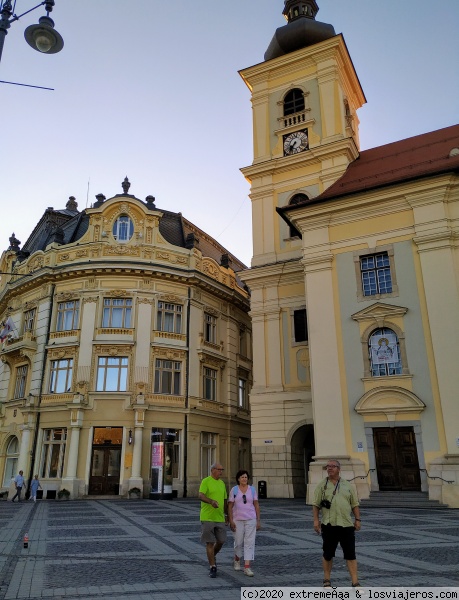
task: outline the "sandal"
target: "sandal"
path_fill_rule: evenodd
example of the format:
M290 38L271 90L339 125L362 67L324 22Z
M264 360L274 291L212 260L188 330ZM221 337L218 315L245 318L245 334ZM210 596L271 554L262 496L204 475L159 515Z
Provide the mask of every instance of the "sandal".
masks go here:
M323 587L325 588L332 587L331 585L331 581L328 579L324 579L323 582Z

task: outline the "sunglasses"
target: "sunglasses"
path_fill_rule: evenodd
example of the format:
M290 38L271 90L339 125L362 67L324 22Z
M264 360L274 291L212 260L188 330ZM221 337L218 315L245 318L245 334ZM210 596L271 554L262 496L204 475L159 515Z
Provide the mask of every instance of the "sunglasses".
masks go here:
M243 503L245 504L247 503L247 499L245 494L243 494L242 499L243 499Z

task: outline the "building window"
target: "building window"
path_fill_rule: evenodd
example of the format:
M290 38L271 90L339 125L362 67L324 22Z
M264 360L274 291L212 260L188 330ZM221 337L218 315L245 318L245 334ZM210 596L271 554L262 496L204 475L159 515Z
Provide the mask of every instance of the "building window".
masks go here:
M58 303L58 308L56 330L59 331L69 331L78 328L79 318L79 300L64 302Z
M23 398L25 397L25 393L27 380L28 370L28 365L22 365L17 367L16 374L15 386L14 391L14 396L13 394L14 399Z
M205 399L215 401L217 398L217 370L205 367L204 366L203 383L203 396Z
M216 462L217 440L217 434L213 433L203 432L201 434L201 477L205 477L210 475L210 466Z
M308 341L307 315L306 309L293 310L293 322L294 338L294 342L299 343L303 343Z
M126 215L121 215L114 223L112 232L115 239L119 242L124 243L129 241L132 237L134 232L134 228L132 220Z
M374 377L398 375L402 374L402 364L400 352L400 347L398 337L392 329L384 328L373 331L368 340L368 346L370 365L370 373Z
M181 362L161 359L156 359L155 368L155 375L154 394L161 394L180 395L181 389Z
M217 336L217 319L215 316L205 313L204 318L204 340L209 343L216 344Z
M239 377L238 380L238 404L239 408L246 409L248 408L248 394L247 381L245 378Z
M34 331L36 312L36 308L29 310L24 313L24 333L27 332L32 332Z
M307 195L302 193L298 193L293 196L290 200L288 205L294 205L299 204L305 202L309 199ZM289 226L289 234L290 238L296 238L294 237L302 238L301 234L291 223Z
M128 357L98 357L97 382L96 391L107 391L118 392L127 390L128 368Z
M174 333L181 333L182 329L182 305L167 303L161 301L158 302L157 321L157 329L160 331Z
M19 455L19 443L17 437L12 437L9 442L7 447L6 454L5 468L4 472L3 483L3 487L9 487L12 480L17 473L17 466Z
M40 467L40 478L61 478L63 469L67 432L67 428L60 428L58 429L48 429L44 430L43 445Z
M387 252L382 252L377 254L362 256L360 258L360 264L363 293L364 296L392 293L392 281L389 256Z
M298 112L303 111L305 108L304 94L301 90L296 88L287 93L284 99L284 116L286 116Z
M60 359L62 360L51 361L51 367L50 380L49 393L52 394L65 393L71 390L73 366L73 359Z
M103 319L102 327L119 328L130 328L131 326L132 299L127 298L122 298L118 299L114 298L104 298Z

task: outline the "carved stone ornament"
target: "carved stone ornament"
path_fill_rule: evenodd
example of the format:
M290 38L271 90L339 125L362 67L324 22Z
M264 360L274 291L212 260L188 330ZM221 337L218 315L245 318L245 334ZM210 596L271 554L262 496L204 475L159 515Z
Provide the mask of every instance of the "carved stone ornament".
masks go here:
M76 383L76 390L80 393L84 395L87 393L89 387L89 383L90 382L81 380Z
M211 307L207 306L204 307L204 312L206 313L214 316L217 317L219 316L219 312L215 309Z
M155 357L160 357L164 358L168 360L180 360L186 358L186 351L175 349L171 349L160 347L153 347L152 352Z
M50 359L55 360L60 360L66 358L74 358L75 354L75 348L62 348L58 349L54 349L50 350L48 355Z
M58 302L66 302L78 299L78 295L77 292L60 292L55 295L55 300Z
M172 294L161 294L158 296L158 300L161 301L169 303L173 303L177 304L178 303L182 303L183 301L179 296Z
M139 306L141 304L145 304L154 305L154 300L150 298L144 297L142 298L138 298L137 302L138 302Z
M121 256L140 256L140 248L133 246L121 245L116 246L109 246L105 247L103 252L104 256L116 255Z
M117 346L107 345L98 345L94 347L94 353L98 355L109 356L124 356L132 354L132 346L122 345Z
M28 271L31 272L39 269L43 267L44 257L42 256L38 256L34 258L28 263Z
M82 301L84 303L82 304L91 303L97 303L99 299L97 296L95 297L84 297Z
M213 259L207 259L207 258L203 260L202 271L207 274L211 276L213 278L219 280L220 278L220 269L217 265Z
M129 295L125 290L111 290L111 291L104 293L104 297L108 297L107 298L111 297L118 298L125 297Z

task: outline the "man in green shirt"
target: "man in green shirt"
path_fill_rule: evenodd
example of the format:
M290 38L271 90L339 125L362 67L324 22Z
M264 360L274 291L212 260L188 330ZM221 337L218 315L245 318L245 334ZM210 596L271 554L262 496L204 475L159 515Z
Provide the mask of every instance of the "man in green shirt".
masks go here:
M328 477L322 480L317 486L314 494L313 505L314 528L317 533L322 535L323 543L323 555L324 587L331 587L330 577L333 564L333 560L338 543L341 545L351 579L353 588L359 586L357 571L357 564L355 552L355 532L360 530L361 524L358 499L354 490L347 480L340 479L340 465L339 460L328 460L327 469ZM322 512L322 524L319 519L319 512ZM354 520L350 517L352 512Z
M199 489L199 497L201 501L200 519L202 527L201 530L201 542L206 543L206 551L210 569L209 574L210 578L216 578L217 570L215 557L221 549L226 539L226 527L228 523L227 496L226 486L220 479L224 470L221 464L216 463L211 466L211 475L203 479Z

